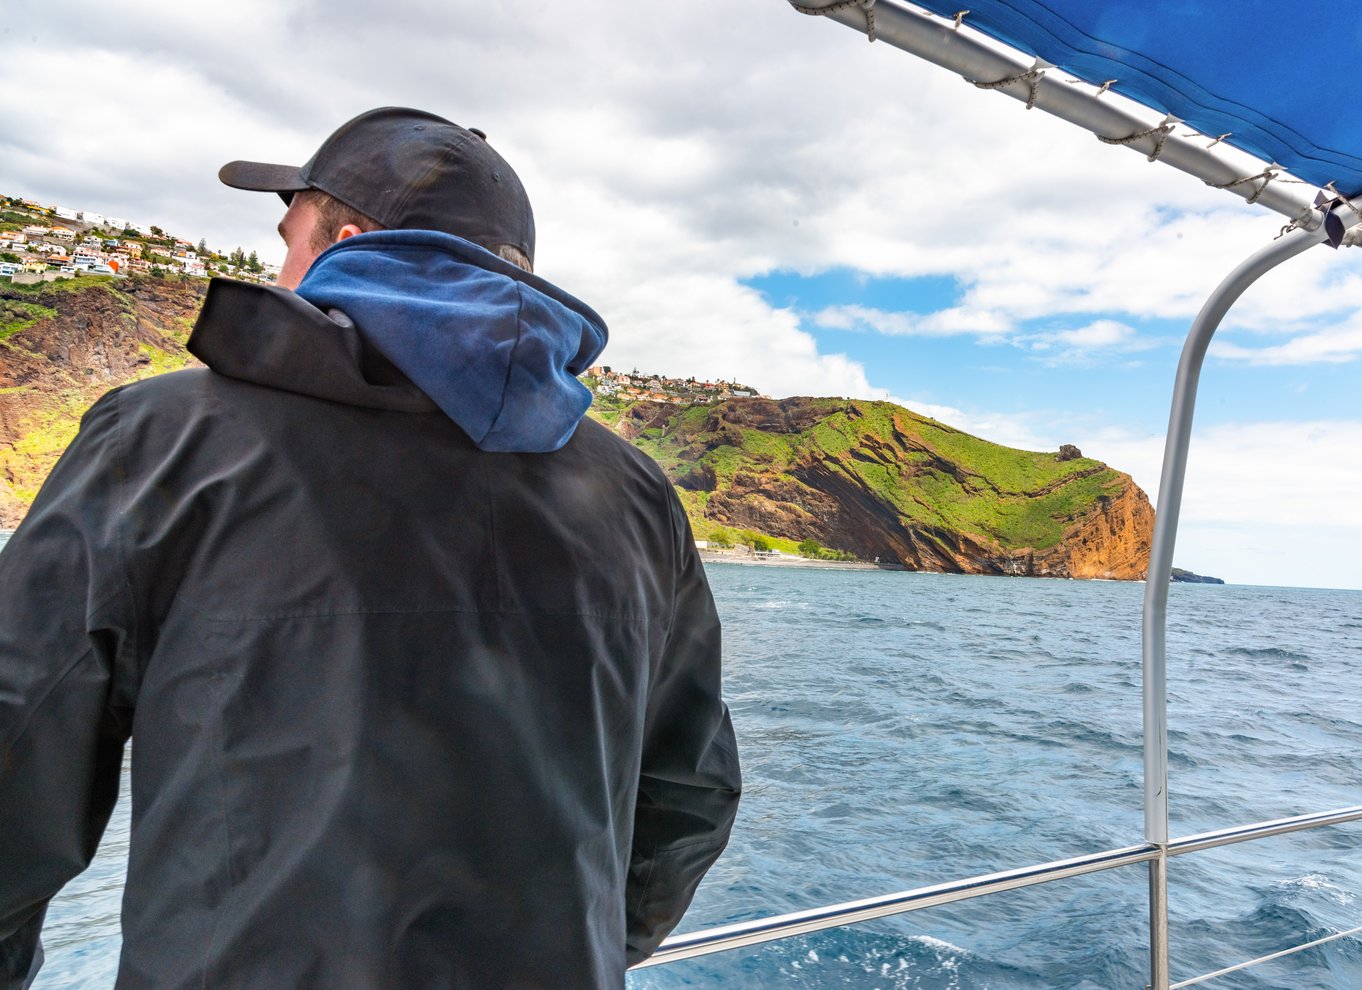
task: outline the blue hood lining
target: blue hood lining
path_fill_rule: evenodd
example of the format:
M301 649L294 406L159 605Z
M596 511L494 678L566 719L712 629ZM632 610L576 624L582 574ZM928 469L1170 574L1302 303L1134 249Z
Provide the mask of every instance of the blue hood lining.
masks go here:
M456 236L431 231L387 230L359 234L334 244L318 257L296 290L298 295L323 311L338 309L353 321L364 340L401 370L484 450L503 452L545 452L559 449L569 439L591 403L591 394L576 378L597 359L609 336L603 320L589 307L557 287Z

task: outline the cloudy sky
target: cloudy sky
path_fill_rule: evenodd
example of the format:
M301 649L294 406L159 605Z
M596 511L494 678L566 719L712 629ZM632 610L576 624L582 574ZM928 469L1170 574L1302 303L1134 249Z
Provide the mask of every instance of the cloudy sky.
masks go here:
M0 30L0 192L148 222L224 250L240 245L279 261L278 200L220 187L216 168L232 158L301 163L339 122L376 105L414 105L481 129L518 170L536 204L539 272L592 304L612 327L605 363L677 375L735 378L769 393L887 397L996 442L1037 450L1069 443L1133 475L1154 499L1180 339L1205 296L1236 263L1277 234L1279 217L1077 130L827 20L798 15L782 0L685 0L681 3L424 0L235 0L231 3L142 0L128 4L7 0ZM1176 562L1239 583L1362 588L1362 416L1356 401L1362 337L1362 253L1318 248L1258 283L1222 327L1203 377Z

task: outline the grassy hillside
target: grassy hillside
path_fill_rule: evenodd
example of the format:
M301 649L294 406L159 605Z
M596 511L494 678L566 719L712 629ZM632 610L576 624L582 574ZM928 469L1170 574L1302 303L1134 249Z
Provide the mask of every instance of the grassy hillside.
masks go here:
M185 366L192 360L184 348L207 283L200 280L144 277L125 279L89 275L23 286L0 279L0 528L12 528L22 517L53 464L75 434L83 411L106 390L136 379Z
M1029 452L999 446L887 402L818 398L795 398L783 400L741 399L710 406L683 407L652 403L597 406L593 414L655 458L679 487L699 538L713 538L735 528L768 533L793 542L811 540L867 558L878 557L930 569L1010 573L1018 558L1050 557L1113 502L1137 492L1129 477L1077 452Z
M599 403L591 413L657 460L677 487L698 538L886 562L921 570L1140 578L1146 567L1153 510L1129 477L1075 451L1029 452L999 446L887 402L804 397L779 400L744 398L693 406L651 402ZM86 276L30 286L0 282L0 529L17 524L55 460L76 432L80 413L105 391L128 381L184 366L191 361L184 347L207 285L202 280L146 277L119 279Z

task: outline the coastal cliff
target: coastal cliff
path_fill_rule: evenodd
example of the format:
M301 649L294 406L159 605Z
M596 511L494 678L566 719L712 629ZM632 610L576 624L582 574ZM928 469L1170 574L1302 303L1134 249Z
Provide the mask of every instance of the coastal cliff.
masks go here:
M818 556L873 561L915 570L981 574L1126 579L1145 577L1154 512L1130 477L1067 446L1056 452L1028 452L998 446L888 402L803 397L775 400L753 397L691 403L622 400L598 403L590 413L656 459L678 489L698 538L722 545L735 540ZM89 405L111 387L194 363L184 348L208 283L198 279L139 277L123 279L86 276L28 286L0 282L0 530L16 526Z
M0 280L0 530L16 526L59 455L75 435L82 412L104 392L131 381L193 363L184 346L207 287L207 281L136 277L125 279L85 276L26 286Z
M781 400L753 398L686 408L648 401L596 415L655 458L680 490L698 537L705 539L733 528L817 544L915 570L962 573L1141 580L1147 571L1153 512L1147 498L1130 477L1070 448L1052 454L1020 451L993 444L887 402L799 397Z

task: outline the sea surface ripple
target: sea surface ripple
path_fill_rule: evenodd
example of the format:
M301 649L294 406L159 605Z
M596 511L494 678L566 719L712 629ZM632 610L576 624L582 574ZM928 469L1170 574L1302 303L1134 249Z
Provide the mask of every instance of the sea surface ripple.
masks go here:
M1142 843L1140 584L713 565L708 572L725 624L726 689L744 759L745 797L730 848L706 879L679 930L688 931ZM1355 697L1362 667L1362 592L1178 584L1169 601L1170 830L1174 836L1362 803L1362 726ZM1147 879L1142 865L631 973L629 990L707 987L915 990L1113 990L1146 985ZM1172 979L1188 978L1362 924L1362 826L1353 823L1176 858L1170 869ZM48 962L34 990L111 986L117 963L119 899L127 849L128 804L124 794L94 864L53 902L45 934ZM1362 986L1362 941L1351 937L1208 983L1215 990L1339 990Z
M1143 584L714 566L708 571L725 622L726 688L744 757L745 800L730 848L706 879L680 931L766 916L1143 843L1141 615ZM1356 700L1362 666L1362 592L1224 586L1174 585L1169 604L1170 830L1176 836L1362 803L1362 725ZM630 976L630 990L683 987L878 988L885 990L1139 990L1147 981L1147 873L1136 866L638 972ZM1175 982L1362 925L1362 825L1351 824L1181 856L1170 863L1171 967ZM1219 990L1354 990L1362 985L1362 941L1351 937L1206 984Z

